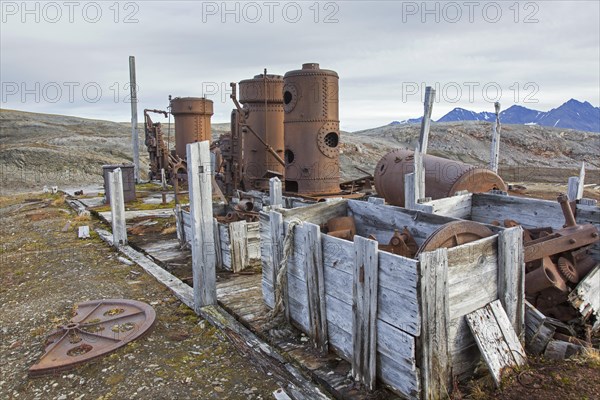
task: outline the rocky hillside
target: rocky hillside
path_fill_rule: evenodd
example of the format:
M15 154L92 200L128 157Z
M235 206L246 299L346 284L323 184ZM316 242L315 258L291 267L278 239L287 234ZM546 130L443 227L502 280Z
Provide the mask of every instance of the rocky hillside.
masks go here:
M76 187L102 183L102 165L131 161L131 145L129 124L57 115L40 114L9 110L0 110L0 187L3 193L35 189L40 189L45 185L57 185L61 187ZM536 177L544 178L543 174L554 174L558 170L576 170L582 161L586 161L588 168L587 181L597 183L600 164L597 156L600 152L600 134L539 126L503 125L501 148L501 167L538 171ZM341 150L342 176L344 180L366 175L355 167L369 172L373 171L376 164L385 153L399 147L413 148L418 139L420 126L415 124L385 126L353 133L343 132ZM465 122L433 123L430 138L429 153L480 165L488 165L491 124L483 121L467 121ZM140 139L141 170L143 179L148 166L146 149ZM229 130L229 123L213 124L213 138Z

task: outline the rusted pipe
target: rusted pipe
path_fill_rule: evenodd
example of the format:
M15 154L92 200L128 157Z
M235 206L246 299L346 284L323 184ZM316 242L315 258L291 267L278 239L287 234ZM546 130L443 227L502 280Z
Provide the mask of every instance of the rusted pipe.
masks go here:
M560 194L557 199L560 204L565 220L565 227L572 227L577 225L575 217L568 198L566 194Z

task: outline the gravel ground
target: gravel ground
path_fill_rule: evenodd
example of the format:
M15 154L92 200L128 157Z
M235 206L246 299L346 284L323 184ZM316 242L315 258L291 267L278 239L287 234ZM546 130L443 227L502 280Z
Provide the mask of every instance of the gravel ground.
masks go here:
M0 399L188 399L272 399L272 392L279 387L269 376L240 355L220 333L205 321L200 319L165 288L135 265L127 265L118 260L118 255L93 233L91 239L77 240L77 226L92 225L96 222L75 217L59 196L39 195L23 195L18 197L0 199L0 339ZM28 378L27 371L41 356L46 335L69 318L76 303L100 298L125 298L143 301L152 305L157 313L156 323L150 334L129 344L113 353L72 370L41 378Z

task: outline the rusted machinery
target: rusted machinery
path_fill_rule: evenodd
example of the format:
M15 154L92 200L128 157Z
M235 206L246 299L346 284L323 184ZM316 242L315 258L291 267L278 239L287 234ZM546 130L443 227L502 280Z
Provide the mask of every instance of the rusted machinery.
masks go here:
M526 263L526 271L525 290L529 301L545 315L567 322L577 317L578 313L567 301L568 294L575 286L581 280L592 270L596 263L590 254L590 246L599 241L599 233L596 227L591 224L578 225L567 197L564 193L558 197L566 223L562 229L543 228L524 230L524 259ZM506 220L504 225L513 226L517 222Z
M219 136L218 144L221 155L221 163L217 165L217 182L221 187L222 192L229 196L233 196L236 190L240 188L242 173L242 163L243 155L242 151L243 141L238 129L239 121L237 109L233 109L231 113L230 128L230 133Z
M211 117L213 114L213 102L207 98L186 97L180 98L178 97L171 100L171 113L174 117L175 126L176 152L177 156L182 160L186 160L186 145L190 143L212 140L211 123Z
M106 299L89 301L77 304L73 317L67 324L59 326L57 330L50 334L47 338L45 352L39 361L29 369L29 376L39 376L51 374L70 369L89 361L107 354L144 335L154 325L156 313L150 305L138 301L122 299Z
M466 190L472 193L486 192L495 189L506 191L507 187L502 178L490 170L483 168L478 168L468 164L426 154L422 156L425 172L425 187L426 197L437 199L451 196L460 191ZM404 206L404 175L414 171L414 151L399 149L386 154L378 163L374 173L376 192L392 205Z
M302 64L302 69L287 72L284 77L283 98L284 105L285 157L285 191L306 195L320 195L340 192L339 179L339 145L340 141L338 99L338 75L334 71L320 69L317 63Z
M242 178L244 190L267 190L269 186L269 179L274 176L283 177L284 165L279 162L283 159L284 147L284 128L283 124L284 116L282 87L283 89L283 77L279 75L266 74L266 69L264 74L257 75L252 79L242 80L239 84L239 101L243 106L241 111L245 123L240 128L243 139L243 163ZM278 154L277 159L272 153ZM256 135L250 133L251 129Z
M145 131L145 143L149 156L149 180L161 179L161 170L165 169L166 179L170 179L169 156L168 147L164 140L160 122L153 122L149 114L154 113L162 114L166 117L168 117L167 111L152 109L144 109Z

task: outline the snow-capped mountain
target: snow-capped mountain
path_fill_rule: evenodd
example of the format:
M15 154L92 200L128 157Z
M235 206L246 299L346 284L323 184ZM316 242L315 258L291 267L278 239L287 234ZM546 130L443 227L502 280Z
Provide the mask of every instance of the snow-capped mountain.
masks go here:
M510 124L524 124L531 125L535 124L545 126L565 128L587 131L600 132L600 107L594 107L588 102L581 102L575 99L571 99L557 108L544 112L527 108L519 105L514 105L505 110L500 113L500 117L501 123ZM455 108L437 121L438 122L471 121L488 121L493 122L495 119L495 114L491 112L476 112L460 108ZM394 121L390 125L410 123L420 123L422 118L416 118L403 121Z

